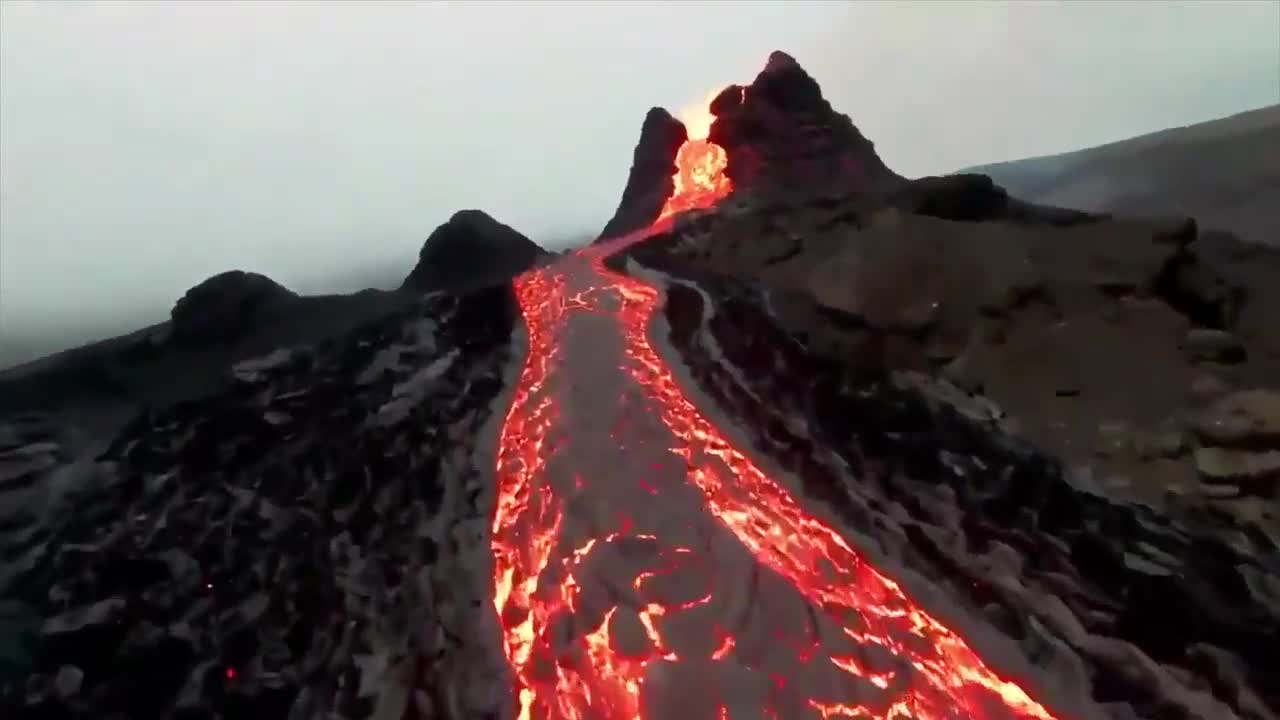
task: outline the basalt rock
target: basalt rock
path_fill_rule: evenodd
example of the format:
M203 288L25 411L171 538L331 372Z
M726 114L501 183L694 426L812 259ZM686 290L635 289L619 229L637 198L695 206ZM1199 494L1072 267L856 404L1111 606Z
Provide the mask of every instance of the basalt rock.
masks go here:
M480 210L463 210L454 214L450 220L433 231L421 248L418 261L403 283L401 288L416 291L473 289L506 281L531 267L547 254L541 247L511 227L501 223Z
M973 222L1006 220L1027 224L1066 226L1103 220L1106 216L1066 209L1035 205L1010 197L1005 189L994 183L990 177L979 174L956 174L958 175L924 177L911 180L889 194L887 204L907 212L950 220Z
M281 311L291 301L297 298L296 294L267 277L256 273L234 270L215 275L187 291L177 302L170 313L171 326L170 339L180 345L197 345L233 342L267 321L272 314Z
M737 188L759 187L776 190L787 186L836 183L863 191L894 187L903 180L879 158L872 142L863 136L846 115L836 112L824 97L818 84L791 56L777 50L771 54L765 68L749 86L729 86L716 97L709 108L715 116L708 139L726 149L728 156L727 174Z
M620 203L614 215L601 232L600 238L617 237L649 225L657 219L667 199L674 191L673 175L676 171L675 161L678 150L688 137L684 125L663 108L655 107L648 112L641 127L640 139L635 149L632 164Z

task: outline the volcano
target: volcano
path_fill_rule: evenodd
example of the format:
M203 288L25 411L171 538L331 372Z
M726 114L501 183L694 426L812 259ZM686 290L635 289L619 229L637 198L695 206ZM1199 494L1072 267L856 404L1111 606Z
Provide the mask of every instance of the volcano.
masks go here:
M1082 284L1113 300L1222 311L1219 332L1229 332L1224 289L1188 250L1185 225L1102 258L1055 255L1054 233L1075 233L1071 252L1116 252L1086 234L1114 226L1107 217L1022 203L980 175L908 180L892 172L792 57L775 52L752 84L722 89L694 113L648 112L619 207L597 241L552 259L505 225L463 212L432 237L436 255L478 232L513 254L497 267L466 261L472 282L444 286L426 251L403 289L413 296L347 334L237 362L217 393L140 412L93 457L63 451L67 429L32 413L7 418L0 439L0 487L58 487L60 501L5 517L5 613L16 650L5 660L1 700L6 717L516 718L520 720L982 719L1277 718L1280 699L1268 673L1280 664L1280 552L1263 530L1233 514L1162 510L1102 492L1089 478L1017 434L978 392L962 390L955 329L972 316L1001 320L1015 337L1014 310L1049 306L1066 318ZM900 231L917 223L931 230L1020 227L1037 240L995 236L959 281L917 257L951 257L955 247ZM1213 426L1219 442L1270 442L1268 424ZM1085 278L1028 279L1023 272L1045 256Z

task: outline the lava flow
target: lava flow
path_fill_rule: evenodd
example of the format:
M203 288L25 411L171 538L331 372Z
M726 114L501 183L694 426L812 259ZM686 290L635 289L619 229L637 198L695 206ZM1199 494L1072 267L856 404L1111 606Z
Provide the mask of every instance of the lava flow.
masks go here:
M693 138L679 150L675 192L654 228L592 247L516 278L515 287L529 336L529 350L499 442L497 507L492 525L494 596L520 720L813 718L941 719L1002 718L1049 720L1054 716L1015 683L997 676L963 639L915 603L898 584L869 564L838 532L804 509L798 500L739 451L694 407L648 339L648 325L662 297L659 288L604 267L607 255L668 225L672 214L713 204L731 191L722 147Z

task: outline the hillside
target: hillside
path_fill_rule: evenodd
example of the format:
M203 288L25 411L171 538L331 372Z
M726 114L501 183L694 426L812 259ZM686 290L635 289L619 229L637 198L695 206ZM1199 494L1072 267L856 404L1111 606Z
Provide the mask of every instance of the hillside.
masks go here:
M335 341L362 325L410 305L421 293L442 290L467 290L505 282L547 254L531 240L478 210L463 210L435 230L424 243L418 259L396 291L369 289L354 293L302 297L261 274L232 270L206 279L175 302L168 321L0 371L0 416L22 412L67 411L82 417L112 419L143 406L163 406L205 394L227 379L229 367L244 359L265 354L278 347Z
M1206 230L1230 232L1250 242L1280 246L1280 166L1280 104L1212 121L1173 128L1083 150L969 168L965 171L988 175L1018 198L1037 203L1128 216L1192 216Z

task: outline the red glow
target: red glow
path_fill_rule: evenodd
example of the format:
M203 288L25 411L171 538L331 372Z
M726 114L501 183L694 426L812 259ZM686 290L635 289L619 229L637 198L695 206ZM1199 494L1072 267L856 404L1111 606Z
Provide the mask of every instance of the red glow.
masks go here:
M714 118L708 110L710 98L707 103L683 110L679 115L688 133L688 138L678 150L675 162L677 169L673 176L674 189L660 213L661 220L689 210L710 207L732 192L732 185L725 173L728 158L725 149L707 139Z
M554 395L561 333L571 312L612 315L625 344L619 369L653 401L676 444L670 450L685 459L688 482L700 489L707 510L749 550L758 563L786 579L811 606L835 622L848 640L859 646L874 645L911 666L909 679L899 679L893 671L868 666L856 656L817 655L817 646L795 648L801 662L821 661L880 690L880 697L864 706L809 698L806 717L944 720L1003 718L1050 720L1054 716L1014 683L998 677L966 643L907 596L901 587L869 564L839 533L805 510L782 485L768 477L696 410L648 340L648 326L661 298L659 290L638 279L612 272L602 264L609 254L654 232L650 230L580 251L572 261L527 272L514 282L529 339L529 350L500 438L497 467L498 495L492 529L494 602L503 630L504 651L514 676L518 719L639 720L645 717L640 699L646 668L655 661L728 661L737 651L735 636L716 626L716 644L704 658L685 658L670 649L661 630L664 617L711 601L711 594L667 604L643 600L647 583L692 557L689 548L668 547L661 554L664 567L638 574L632 584L640 603L635 610L613 605L567 648L560 647L565 619L578 611L580 590L573 573L593 550L621 540L659 539L632 533L629 517L619 516L618 530L571 547L562 545L563 498L556 498L545 472L551 453L548 438L559 417ZM713 205L732 189L723 172L724 150L704 140L691 140L680 150L676 189L657 224L666 225L673 213ZM624 624L644 634L624 652L616 635ZM787 677L773 672L767 680L778 693L791 686ZM591 289L567 294L569 273L580 283L587 276ZM601 299L610 294L620 303L606 312ZM624 450L629 442L621 431L614 438ZM721 704L716 717L729 718L729 709ZM659 495L655 486L640 485L648 495Z
M674 176L675 190L665 204L659 217L666 218L687 210L710 207L732 190L731 180L723 174L727 164L727 155L722 147L705 139L689 139L678 150L676 162L678 170Z

